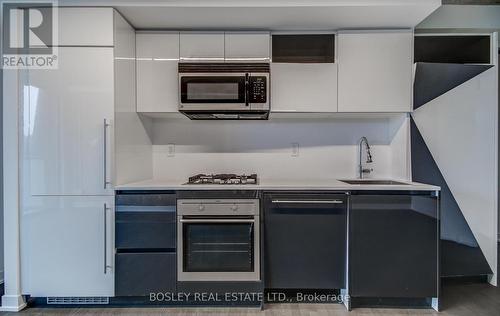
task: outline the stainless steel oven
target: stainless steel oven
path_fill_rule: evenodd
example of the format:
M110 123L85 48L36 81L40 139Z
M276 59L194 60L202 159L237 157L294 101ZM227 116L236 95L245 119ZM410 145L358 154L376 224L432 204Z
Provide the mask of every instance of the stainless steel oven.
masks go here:
M260 232L259 199L181 199L177 201L178 249L177 253L178 267L178 281L260 281Z
M180 63L178 67L179 73L179 88L180 98L179 111L193 119L267 119L270 110L269 93L269 63L250 64L240 63Z

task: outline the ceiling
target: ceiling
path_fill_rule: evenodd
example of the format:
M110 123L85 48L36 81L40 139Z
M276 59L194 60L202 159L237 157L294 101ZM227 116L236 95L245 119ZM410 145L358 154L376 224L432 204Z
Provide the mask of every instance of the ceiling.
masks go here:
M265 30L326 30L368 28L391 28L414 27L441 5L441 0L352 0L348 1L334 0L222 0L167 0L159 1L107 0L102 1L94 0L59 0L59 5L76 6L112 6L119 10L136 29L172 29L237 30L242 29Z

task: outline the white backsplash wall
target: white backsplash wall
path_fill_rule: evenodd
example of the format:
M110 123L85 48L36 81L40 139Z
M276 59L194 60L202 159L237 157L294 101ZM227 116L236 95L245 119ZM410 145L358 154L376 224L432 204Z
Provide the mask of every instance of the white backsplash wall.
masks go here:
M358 140L365 135L371 144L374 163L369 166L375 170L369 177L408 179L408 127L406 115L402 114L393 118L339 118L317 119L274 119L267 121L191 121L187 119L153 119L153 162L154 178L184 181L190 176L199 173L257 173L261 179L276 179L291 180L345 178L357 177L358 155ZM292 146L295 142L299 144L298 156L292 156ZM175 154L169 153L170 144L175 146Z

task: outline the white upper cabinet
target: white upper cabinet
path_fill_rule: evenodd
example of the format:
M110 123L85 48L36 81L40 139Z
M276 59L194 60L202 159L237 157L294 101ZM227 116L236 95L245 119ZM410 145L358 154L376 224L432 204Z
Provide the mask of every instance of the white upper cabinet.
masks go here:
M136 33L137 75L137 112L178 112L178 74L177 69L179 57L179 32L173 32L171 33Z
M113 46L113 8L81 8L60 7L58 10L59 21L58 19L58 41L60 46Z
M272 39L271 87L271 112L337 112L337 65L335 61L335 34L328 33L316 34L290 34L273 34Z
M113 166L114 73L113 60L113 47L59 47L59 69L46 71L30 70L27 77L28 82L24 89L24 116L23 133L25 146L24 151L26 165L24 170L28 176L29 190L32 195L96 195L113 194L112 184Z
M180 32L180 60L185 61L264 61L270 60L270 36L269 32Z
M113 258L114 246L113 237L114 217L113 196L39 196L30 198L24 204L21 219L23 227L22 232L22 255L23 293L38 297L57 296L67 297L76 296L94 296L109 297L114 295L114 267Z
M263 32L166 32L144 33L138 32L136 36L137 74L137 112L144 113L171 113L178 112L178 61L185 61L200 62L207 61L219 62L228 61L269 61L269 32Z
M412 88L412 78L413 34L411 30L395 30L393 31L353 31L339 32L338 37L338 112L411 112Z
M180 32L180 59L186 61L224 61L224 32Z
M154 59L166 59L176 61L179 59L179 32L156 32L154 33L136 33L136 52L137 58Z
M234 60L235 61L241 60L254 61L269 61L270 57L270 32L225 32L225 59L228 61Z
M271 110L275 112L337 112L337 65L333 63L271 63Z

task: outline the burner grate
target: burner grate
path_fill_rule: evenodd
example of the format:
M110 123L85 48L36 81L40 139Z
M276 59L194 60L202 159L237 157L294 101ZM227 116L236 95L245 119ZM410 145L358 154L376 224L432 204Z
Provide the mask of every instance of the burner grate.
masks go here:
M212 174L208 175L204 174L199 174L188 178L187 184L213 184L234 185L257 184L257 175L255 174L248 175L242 174L244 175L228 174Z

